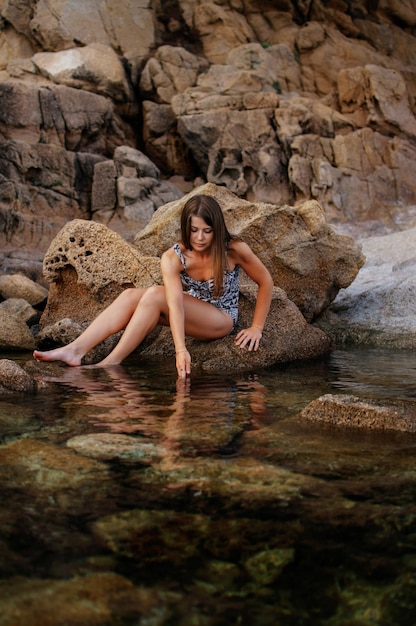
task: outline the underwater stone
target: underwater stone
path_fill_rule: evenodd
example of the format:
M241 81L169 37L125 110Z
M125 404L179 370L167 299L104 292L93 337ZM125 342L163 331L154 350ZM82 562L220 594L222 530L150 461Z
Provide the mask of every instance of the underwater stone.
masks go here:
M259 552L247 560L245 564L245 568L254 582L263 585L269 585L276 581L287 564L293 561L295 552L293 548L278 548L270 550L266 550Z
M136 438L127 435L110 433L98 433L74 437L67 442L67 446L86 456L104 461L112 460L127 461L144 465L148 465L156 461L160 461L166 454L166 450L163 446L148 442L143 442Z
M377 430L392 430L406 432L416 432L416 409L414 405L398 401L390 403L373 400L364 400L354 396L343 394L338 395L326 394L307 405L300 414L301 418L320 422L324 422L334 425Z

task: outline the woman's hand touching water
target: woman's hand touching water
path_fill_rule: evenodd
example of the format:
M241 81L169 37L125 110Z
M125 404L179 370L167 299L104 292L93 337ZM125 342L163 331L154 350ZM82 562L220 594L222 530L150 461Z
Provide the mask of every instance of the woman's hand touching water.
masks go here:
M191 357L187 349L183 349L176 352L176 366L179 379L180 378L185 378L190 375L191 371Z
M259 327L255 326L250 327L242 330L237 334L235 343L241 348L247 348L248 351L257 351L259 347L260 341L262 337L262 332Z

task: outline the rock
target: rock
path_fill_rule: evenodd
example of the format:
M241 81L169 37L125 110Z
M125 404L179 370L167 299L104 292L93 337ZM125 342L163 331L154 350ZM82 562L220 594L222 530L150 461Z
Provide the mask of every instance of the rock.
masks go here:
M99 43L92 43L86 46L53 52L39 52L32 57L32 61L40 73L55 83L89 91L102 95L107 96L116 102L132 100L133 98L123 65L120 58L110 46Z
M348 68L339 72L338 77L338 88L341 111L356 114L357 123L361 126L368 125L373 128L384 129L389 127L404 133L411 137L416 135L416 120L411 110L405 81L402 75L396 70L368 64L363 67Z
M66 345L75 339L83 331L83 326L69 318L63 318L51 326L47 326L41 330L36 336L37 344L42 345L48 340L54 344Z
M335 426L358 428L373 430L396 431L412 433L416 432L416 407L404 401L397 401L393 403L373 400L365 400L352 396L343 394L339 395L326 394L307 405L300 413L299 418L328 424Z
M3 81L0 85L0 131L4 140L24 141L29 144L52 143L70 151L87 150L98 153L111 154L116 146L128 141L130 131L116 112L113 104L109 99L97 94L61 85L38 85L22 81Z
M203 46L204 54L211 63L217 64L225 61L230 50L235 47L255 40L255 35L245 17L242 13L231 9L225 5L221 6L212 2L208 2L203 4L194 6L194 10L193 20L194 26L200 34Z
M325 209L326 220L336 225L348 223L363 226L376 215L381 225L388 227L400 225L400 211L396 208L403 200L407 205L415 202L411 183L416 172L413 160L415 149L411 141L400 138L391 138L367 127L350 133L337 135L334 139L323 139L315 135L302 135L295 138L292 144L293 153L289 165L289 174L290 180L297 190L298 198L313 196ZM391 168L392 158L397 167ZM413 225L410 218L409 225Z
M138 252L119 235L105 226L85 220L74 220L66 225L51 243L44 260L44 275L50 285L48 302L41 319L41 328L68 317L79 323L90 321L125 288L133 286L150 286L161 281L160 261L154 258L141 258Z
M262 551L247 559L244 565L248 573L254 582L261 585L269 585L275 583L286 566L294 560L295 552L294 548L276 548Z
M2 309L0 311L0 348L5 351L12 349L13 350L33 350L35 346L35 341L26 323L15 316Z
M134 77L143 60L155 42L154 11L149 0L132 5L126 0L110 0L103 9L93 1L85 2L81 16L76 0L65 0L52 8L44 1L37 2L32 11L19 10L9 1L2 9L2 14L8 22L12 24L18 33L23 33L36 49L41 48L46 51L67 50L77 45L85 47L97 43L108 46L118 51L131 66Z
M202 72L208 70L209 64L204 57L193 54L184 48L179 46L162 45L156 50L154 55L146 63L140 77L140 89L144 98L149 95L156 99L157 102L163 104L170 104L173 96L184 91L195 84L198 76Z
M137 438L122 434L108 433L99 433L95 434L82 435L68 439L66 446L85 456L103 461L115 461L144 466L150 465L155 462L160 462L166 456L167 451L163 446L151 442L141 441Z
M408 348L413 349L416 345L416 322L413 310L413 303L416 297L416 285L414 272L416 261L414 251L416 243L416 228L381 236L369 237L360 241L367 260L354 282L348 287L340 291L336 299L317 321L317 325L332 337L333 345L356 344L389 348Z
M146 153L167 172L190 176L194 168L186 147L180 139L177 130L177 121L170 105L173 96L184 91L186 88L194 85L199 74L207 70L209 64L204 57L193 54L181 46L169 46L165 45L158 48L153 56L147 61L140 78L140 89L143 99L143 136Z
M39 314L25 299L21 298L9 298L3 302L0 302L0 309L8 314L18 318L22 321L26 323L35 318Z
M259 351L250 353L235 346L235 338L230 336L218 341L206 343L190 340L188 345L196 368L212 371L229 368L232 355L232 369L241 370L300 359L308 359L327 353L330 347L329 339L322 331L308 323L330 303L342 285L348 285L354 278L362 262L361 251L350 237L339 234L325 222L322 211L317 203L309 202L294 208L244 202L223 188L208 184L191 193L208 193L217 198L224 211L230 230L249 244L270 270L276 284L283 286L276 289L271 309L264 331L264 338ZM81 220L70 222L53 241L45 258L45 276L50 284L48 302L40 321L40 332L36 338L38 346L44 349L70 341L81 332L81 327L73 328L74 322L83 326L90 321L125 288L130 286L143 287L162 283L159 255L179 238L179 215L188 196L158 209L148 226L138 234L132 246L104 226ZM146 356L171 357L174 352L170 330L158 328L158 333L138 348ZM249 280L243 278L241 288L239 329L250 325L255 304L255 294ZM87 357L89 363L114 345L114 336ZM71 318L64 328L58 323L65 318Z
M77 454L74 451L39 441L26 439L22 439L0 446L0 481L8 479L10 488L21 488L31 493L33 499L53 493L57 496L57 491L63 494L69 489L85 490L85 498L88 498L87 492L89 487L95 484L95 478L99 471L103 482L103 490L108 479L107 469L104 464ZM59 507L65 509L67 503L64 497L60 499ZM56 511L56 503L49 503Z
M178 120L178 131L183 141L210 182L227 186L230 190L242 197L252 196L255 200L267 202L273 200L279 203L290 201L290 194L287 183L286 167L282 164L286 158L283 153L274 128L273 113L279 102L280 82L279 66L272 54L258 46L244 47L239 56L235 53L231 58L236 64L212 65L208 71L199 77L197 84L172 98L172 109Z
M88 214L89 198L94 163L103 160L100 156L83 152L78 154L72 153L53 143L46 144L41 142L31 145L22 141L8 141L0 144L0 166L7 180L0 178L0 185L2 205L1 211L5 225L1 234L2 249L11 257L18 255L17 250L24 251L26 258L31 255L36 259L41 259L51 240L67 221L75 217L84 217Z
M0 238L2 249L6 252L20 248L37 255L44 253L51 240L67 221L75 218L90 217L90 197L95 163L102 161L105 155L112 155L117 145L134 143L129 128L115 111L114 106L109 99L99 95L61 85L41 86L23 82L2 81L0 85L0 132L2 139L0 146L0 191L1 213L4 224Z
M4 258L0 252L0 270L1 274L6 274L10 275L17 274L25 275L36 283L46 286L46 284L43 278L43 259L41 255L42 253L35 255L27 249L24 251L14 250L9 252Z
M106 2L99 10L95 2L87 2L81 21L73 0L64 0L52 11L46 2L37 2L31 11L11 1L3 3L0 13L5 24L0 60L4 90L0 98L4 121L0 125L4 140L24 141L34 147L40 142L55 143L73 152L87 151L111 158L115 147L125 144L135 148L142 139L145 152L161 168L162 176L180 175L191 181L197 177L225 186L247 200L291 205L312 197L320 203L329 222L336 224L368 220L379 214L382 220L393 220L401 202L415 204L414 155L416 80L413 64L416 48L411 10L400 2L371 5L314 3L310 6L287 1L278 7L188 2L175 12L169 4L153 6L148 0L133 8L127 0ZM15 181L7 176L0 197L7 198L9 219L22 221L21 197L29 198L23 215L30 222L30 196L37 198L34 214L71 212L68 219L80 218L77 193L81 175L66 193L37 195L15 187ZM113 212L114 189L105 204L104 189L93 212L106 224ZM128 179L126 197L147 191ZM138 207L136 202L127 202L135 220L145 206ZM104 168L97 170L97 189L105 176ZM343 152L361 166L356 169L342 157ZM116 219L110 226L125 230L123 220ZM59 176L45 182L37 180L46 185L60 180ZM54 224L52 237L62 225ZM84 202L80 210L91 210Z
M245 241L261 259L271 273L276 286L286 291L288 297L299 307L308 322L327 307L341 287L346 287L353 281L364 261L360 248L351 238L340 234L332 227L326 223L322 209L316 202L310 201L294 207L249 202L242 200L222 187L207 183L177 201L160 208L146 227L138 233L134 241L135 248L144 256L152 254L160 255L180 237L179 218L183 206L189 197L196 193L211 195L217 199L224 212L227 225L231 233Z
M16 274L12 275L0 275L0 294L4 299L13 298L18 298L23 299L31 305L38 305L45 301L48 295L48 290L44 287L25 276L20 274Z
M118 574L104 571L62 579L44 578L29 578L20 577L19 580L2 581L0 606L3 624L20 623L29 626L38 626L44 624L55 626L70 621L74 624L90 624L96 626L103 626L114 615L125 616L127 620L133 615L140 620L142 615L151 614L158 609L163 595L155 591L134 586L130 580ZM169 606L169 598L165 597L164 602Z
M99 163L95 167L92 191L91 209L95 220L104 223L117 232L124 235L126 239L131 239L134 233L146 226L156 209L162 205L179 198L183 195L181 191L171 183L160 178L160 171L152 161L141 152L123 145L115 150L113 160Z
M392 17L405 24L411 27L416 25L416 17L411 4L401 2L400 0L394 0L390 1L386 0L382 0L379 5L379 10L387 15L387 16Z
M414 159L405 157L414 151L412 139L416 126L403 75L397 70L369 64L340 70L337 77L342 115L335 107L313 97L286 91L299 88L300 77L292 78L288 72L296 63L289 49L285 57L293 59L280 69L273 55L276 45L263 50L258 44L248 44L230 51L227 64L211 66L207 73L198 76L197 84L172 98L172 109L178 121L178 132L210 182L224 185L241 197L252 197L256 201L283 203L313 197L321 204L330 223L341 223L355 215L363 222L375 211L384 212L383 219L388 219L391 208L405 196L407 204L416 202L411 182L415 174ZM391 167L391 155L400 166ZM259 149L258 136L264 137ZM358 131L356 126L365 128L365 132ZM382 61L374 56L374 63ZM362 60L368 59L362 51ZM323 27L316 25L320 33Z
M170 105L164 104L158 104L147 100L143 102L143 136L146 153L166 172L186 177L188 179L193 179L195 176L195 165L193 161L192 155L179 136L177 130L177 121Z
M153 207L168 202L173 190L163 180L177 174L190 182L199 177L227 188L249 201L294 205L311 197L318 201L330 223L364 222L377 216L381 223L396 222L401 203L414 204L416 79L412 64L416 50L409 11L398 2L394 7L334 6L319 2L308 8L287 1L282 7L245 7L189 2L174 14L170 5L153 6L148 0L133 9L126 0L108 2L98 10L95 2L87 3L81 22L72 0L64 0L52 12L45 2L37 2L31 11L6 1L0 10L5 25L0 61L2 67L0 130L3 141L14 141L16 154L12 169L6 156L0 160L5 179L0 181L0 197L9 235L7 245L46 250L47 243L68 220L91 216L123 234L142 228ZM114 180L111 163L97 166L91 204L92 171L88 169L79 152L113 158L114 149L121 145L137 148L138 144L163 172L155 188L152 181ZM34 154L39 152L39 141L49 155L52 143L71 153L63 166L45 170L42 158L22 176L24 157L16 145L23 140ZM40 216L46 216L47 232L43 231ZM71 162L76 176L59 175L71 171Z
M42 326L36 335L36 347L41 350L47 350L59 346L66 345L76 339L86 327L87 323L79 323L69 318L63 318L56 322L49 325ZM99 362L114 348L121 336L121 333L115 333L92 349L83 359L83 364L87 365ZM82 311L80 317L85 317L89 304L88 299L86 302L87 309ZM73 317L77 317L77 311L72 308ZM44 319L46 319L49 311L45 314ZM44 363L41 368L44 369Z
M297 31L296 44L300 51L303 70L302 75L302 83L303 91L310 94L314 93L322 96L331 93L337 83L338 73L346 68L353 68L367 64L382 65L387 61L377 50L367 45L357 44L357 40L345 35L329 24L323 24L311 20ZM328 58L334 59L328 68Z
M191 353L193 368L204 372L256 370L277 363L311 359L328 353L331 346L329 339L324 333L308 323L295 305L287 297L283 290L275 288L274 295L269 314L264 328L262 341L257 352L248 352L235 345L235 334L218 340L207 342L199 342L191 338L187 338L187 347ZM169 329L162 329L156 340L143 350L143 355L161 359L168 357L174 358L174 346ZM250 326L255 304L255 294L243 288L240 291L239 318L237 330Z
M0 396L1 394L1 388L11 391L26 393L33 393L37 389L36 381L15 362L7 359L0 359Z

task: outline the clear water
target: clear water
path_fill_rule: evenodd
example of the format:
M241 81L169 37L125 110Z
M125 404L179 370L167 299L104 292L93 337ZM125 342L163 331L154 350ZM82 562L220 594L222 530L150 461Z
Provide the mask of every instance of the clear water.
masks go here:
M177 384L173 363L137 363L134 358L115 370L44 367L45 388L35 396L14 395L0 400L0 626L40 624L171 625L308 625L315 626L414 625L416 621L416 435L337 428L302 422L298 412L314 399L326 393L348 393L364 398L415 401L416 355L412 352L357 349L334 351L327 359L283 365L256 372L193 376L186 385ZM157 454L149 461L139 461L136 444ZM2 355L24 363L28 355Z

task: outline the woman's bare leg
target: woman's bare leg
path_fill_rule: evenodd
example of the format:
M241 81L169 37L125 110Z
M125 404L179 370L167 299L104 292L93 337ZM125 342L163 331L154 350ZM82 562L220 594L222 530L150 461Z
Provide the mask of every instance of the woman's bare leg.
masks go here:
M160 322L162 322L161 317L167 316L168 309L165 294L164 286L154 286L146 289L136 306L135 310L131 316L119 341L115 347L98 365L102 366L119 365L132 351L136 349L145 338L155 327Z
M117 345L107 357L98 364L103 366L120 364L143 340L154 328L159 323L169 325L169 315L164 286L156 286L148 289L140 300L134 313L131 317L121 338ZM231 317L212 305L185 294L184 295L185 334L203 340L215 339L225 336L232 330L233 324Z
M138 289L132 288L124 291L103 311L96 318L81 335L72 342L64 346L45 352L35 350L33 354L34 358L39 361L54 361L59 360L71 366L75 366L80 365L83 357L87 352L111 335L119 331L125 327L134 313L145 291L144 289Z
M80 365L83 356L107 337L124 328L124 332L115 348L98 365L103 366L118 365L134 350L155 327L158 323L169 325L169 314L164 286L154 286L146 289L129 289L125 291L94 320L91 324L81 335L68 345L47 352L35 351L33 356L39 361L62 361L69 365L74 366ZM185 334L203 340L219 338L228 334L232 329L233 324L230 316L211 305L188 295L184 293L185 328Z

